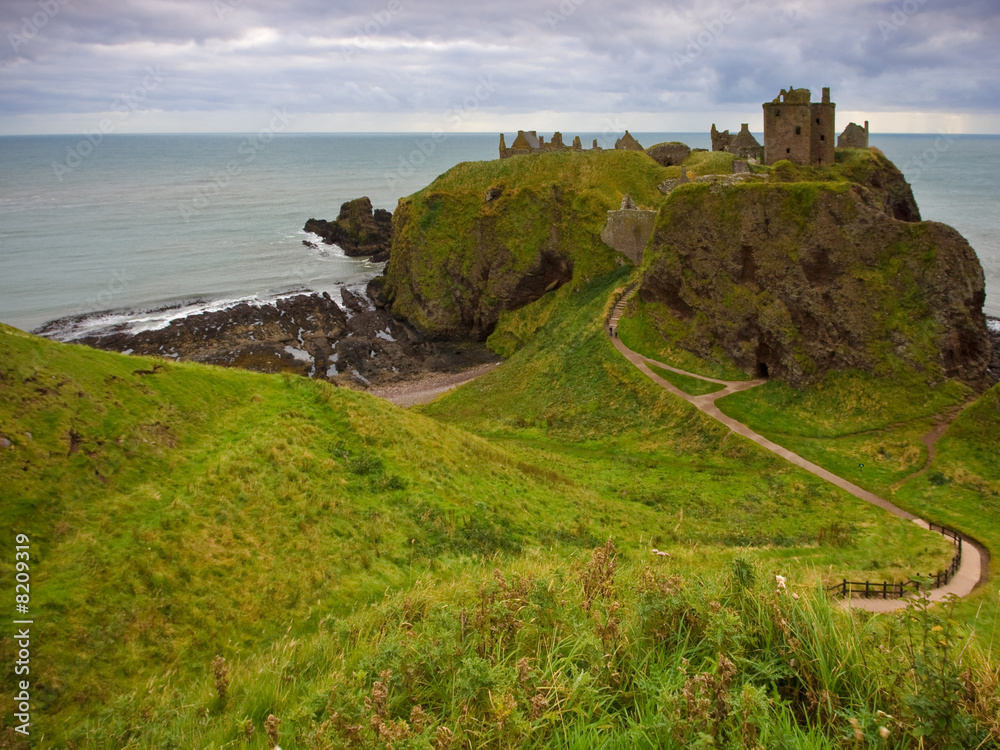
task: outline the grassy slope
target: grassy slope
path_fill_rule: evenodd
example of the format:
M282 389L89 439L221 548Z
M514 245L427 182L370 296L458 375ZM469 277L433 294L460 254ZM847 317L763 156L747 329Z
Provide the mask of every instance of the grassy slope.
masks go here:
M36 618L36 717L53 732L74 727L76 717L163 672L203 672L212 656L260 648L279 634L309 632L323 615L347 612L426 572L446 568L458 561L552 542L550 517L610 517L607 501L553 472L502 451L473 436L365 396L305 380L133 358L51 343L4 328L0 336L0 370L5 397L0 404L0 430L14 445L0 452L4 527L32 538L32 613ZM593 533L602 537L608 530L597 520ZM7 639L2 649L8 657L14 644ZM573 529L561 535L573 546Z
M588 746L610 737L621 747L686 746L709 735L732 747L753 737L825 748L843 730L844 716L830 711L810 730L794 720L824 690L877 738L879 709L898 714L896 731L921 721L905 707L909 681L875 678L869 670L902 664L903 652L867 653L865 643L904 636L858 627L809 590L807 566L846 565L897 549L902 559L921 546L933 558L924 535L781 464L644 379L612 350L600 324L622 271L579 291L563 290L537 309L557 313L519 353L497 371L422 410L435 419L310 381L124 357L3 333L4 432L16 445L0 456L27 475L4 507L12 524L33 536L39 649L38 715L50 739L88 746L264 746L267 715L281 716L282 747L376 746L370 720L403 738L395 746L430 748L449 731L466 746ZM677 697L718 673L720 653L738 665L726 687L705 697L730 706L731 721ZM588 548L613 535L617 576L592 560ZM227 698L219 699L208 664L216 653L227 657ZM101 475L66 503L49 485L76 486L97 468ZM800 601L773 598L775 572L786 574ZM534 329L531 309L510 316L504 327ZM830 516L865 529L850 539ZM444 423L472 424L487 440ZM71 428L80 449L67 454ZM651 545L671 554L650 558Z
M995 459L1000 442L999 386L976 398L964 385L949 380L931 389L920 378L885 380L854 372L830 374L823 382L799 392L777 382L720 400L719 408L788 448L930 520L959 529L984 543L992 553L991 576L997 573L997 552L1000 548L1000 525L996 511L1000 490ZM1000 608L993 584L981 588L958 606L959 615L991 636ZM921 439L942 418L962 407L971 400L935 447L935 459L921 475L916 473L927 466L927 450Z
M495 336L505 340L539 328L533 314L549 320L528 344L499 369L421 410L435 418L462 426L524 456L544 456L544 462L611 501L624 501L620 535L645 539L699 565L711 566L730 558L735 548L756 547L763 558L805 577L818 573L838 578L849 571L858 576L902 575L911 552L917 570L950 557L946 546L933 536L913 533L911 525L893 519L799 471L744 440L652 383L616 353L601 326L614 288L624 283L624 270L576 293L566 290L503 318ZM655 510L652 525L638 511Z

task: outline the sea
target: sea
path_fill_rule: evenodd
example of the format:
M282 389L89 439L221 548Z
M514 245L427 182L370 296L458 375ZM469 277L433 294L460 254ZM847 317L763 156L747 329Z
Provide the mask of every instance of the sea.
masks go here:
M367 195L375 207L394 210L398 200L424 187L458 162L497 159L499 133L265 134L197 134L0 137L0 321L28 332L60 318L49 334L65 340L115 325L137 330L163 327L175 318L239 303L272 304L281 297L308 291L330 292L338 300L341 286L357 291L382 270L380 264L346 256L335 246L324 246L302 229L308 218L335 219L343 202ZM1000 136L948 135L873 135L870 141L898 165L911 183L923 217L956 227L976 249L987 276L986 314L1000 319ZM694 148L710 148L708 133L634 133L643 145L679 140ZM582 141L612 148L615 135L566 132L566 140L580 134Z

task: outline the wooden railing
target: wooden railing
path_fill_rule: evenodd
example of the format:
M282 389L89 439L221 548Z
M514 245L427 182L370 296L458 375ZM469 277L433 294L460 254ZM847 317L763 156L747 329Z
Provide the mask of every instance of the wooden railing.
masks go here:
M962 558L962 538L956 531L931 523L928 528L952 539L956 543L957 550L948 568L920 579L911 579L901 582L861 582L845 580L826 589L829 593L843 597L859 596L866 598L900 599L911 593L917 593L924 587L934 589L947 585L952 579L960 567Z

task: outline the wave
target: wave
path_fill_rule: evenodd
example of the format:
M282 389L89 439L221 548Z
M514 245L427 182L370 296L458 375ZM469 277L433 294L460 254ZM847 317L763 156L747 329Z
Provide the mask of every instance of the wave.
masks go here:
M328 293L346 289L366 300L366 283L343 283L335 283L335 289L316 290L305 287L296 287L278 292L214 299L202 298L169 304L150 309L122 308L68 316L48 322L31 332L56 340L68 343L89 336L117 333L135 334L163 329L175 321L206 314L222 312L240 305L249 305L254 307L275 306L281 300L303 295Z

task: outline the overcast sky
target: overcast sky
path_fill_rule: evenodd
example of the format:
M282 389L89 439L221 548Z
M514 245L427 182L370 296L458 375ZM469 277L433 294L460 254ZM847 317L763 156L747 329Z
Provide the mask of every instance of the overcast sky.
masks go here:
M810 88L818 100L822 86L832 86L839 130L850 120L871 120L873 132L1000 133L1000 2L996 0L667 0L508 0L481 4L455 0L0 0L0 133L165 132L247 132L269 127L290 131L568 131L704 131L715 121L721 129L762 128L761 105L789 86Z

